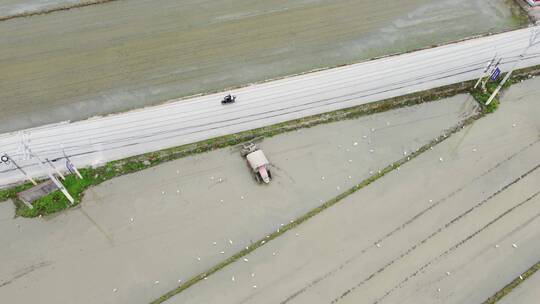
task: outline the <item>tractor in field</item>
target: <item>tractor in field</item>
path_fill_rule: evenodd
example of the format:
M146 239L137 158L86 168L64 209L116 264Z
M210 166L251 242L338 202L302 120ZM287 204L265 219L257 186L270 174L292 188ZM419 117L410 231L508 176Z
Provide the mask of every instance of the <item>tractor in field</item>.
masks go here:
M271 173L269 169L269 162L262 150L259 149L256 144L251 142L242 146L241 155L246 158L247 163L250 168L255 179L259 183L263 183L268 184L272 178Z

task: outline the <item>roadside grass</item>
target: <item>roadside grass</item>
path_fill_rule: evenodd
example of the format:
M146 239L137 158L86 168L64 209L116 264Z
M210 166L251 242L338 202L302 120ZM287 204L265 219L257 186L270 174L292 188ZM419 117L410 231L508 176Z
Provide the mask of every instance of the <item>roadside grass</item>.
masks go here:
M16 204L18 208L16 208L16 216L31 217L42 216L52 214L67 208L70 207L70 203L61 192L57 190L33 202L33 210L27 207L17 200ZM66 176L66 180L62 182L70 194L72 194L76 205L80 202L82 198L84 190L88 188L95 180L89 176L91 169L81 169L80 172L84 179L80 179L73 175Z
M32 187L33 185L30 183L25 183L20 185L16 186L3 190L0 191L0 202L5 201L9 199L15 198L17 193L23 191Z
M511 87L513 85L521 82L535 77L540 74L540 66L534 66L532 67L516 70L513 74L503 86L501 90L498 94L488 106L485 105L490 96L506 75L506 73L501 74L498 81L494 82L490 80L486 85L486 92L479 88L475 89L471 86L469 92L475 99L486 114L492 113L497 110L500 102L500 98L504 91Z
M536 272L540 270L540 261L539 261L526 271L505 286L494 295L489 298L481 304L494 304L496 303L509 294L517 287L529 278L533 276Z
M66 176L66 180L62 181L63 185L73 197L75 202L72 205L61 192L57 190L33 202L33 209L29 208L16 197L17 191L0 191L0 197L11 198L15 203L16 207L15 216L30 217L28 218L49 215L77 205L81 202L84 195L85 190L92 186L97 185L105 181L121 175L142 170L145 166L141 163L135 162L130 162L123 164L119 164L116 162L112 162L102 167L96 168L83 168L79 170L83 178L82 180L72 174ZM20 187L24 188L28 188L32 185L28 183Z
M497 95L490 104L486 106L486 103L494 90L495 90L496 86L497 85L493 83L489 83L486 87L486 92L481 89L473 89L471 90L471 94L475 99L483 110L487 113L491 113L495 112L498 108L499 102L499 98Z
M480 105L485 113L489 114L495 112L498 108L500 101L500 96L502 92L507 89L513 84L515 83L517 79L511 77L502 87L500 92L497 94L489 105L486 105L486 103L489 99L489 98L496 89L506 74L506 73L500 76L498 81L490 81L486 83L486 90L484 91L480 88L475 89L471 89L470 93Z

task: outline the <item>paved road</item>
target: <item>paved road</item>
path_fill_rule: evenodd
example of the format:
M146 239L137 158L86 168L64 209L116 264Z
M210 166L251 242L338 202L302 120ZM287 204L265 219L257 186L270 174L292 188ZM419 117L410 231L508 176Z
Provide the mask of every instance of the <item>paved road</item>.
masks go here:
M52 216L40 219L13 218L13 204L0 202L0 243L7 245L0 247L0 297L3 303L44 303L64 304L147 303L176 286L179 278L184 280L202 272L239 251L252 241L260 239L279 228L281 224L298 217L364 179L374 172L403 157L403 151L414 151L470 115L477 109L476 103L464 94L449 99L414 106L283 134L265 140L259 144L272 163L273 181L264 187L256 184L239 152L228 148L171 161L149 169L114 179L88 190L80 206Z
M67 155L71 155L79 166L90 164L94 165L129 156L268 125L310 115L366 103L453 83L478 77L486 64L496 53L503 58L502 70L506 70L515 62L529 42L534 27L487 37L334 69L322 71L251 86L231 91L238 99L237 104L224 106L219 102L223 94L213 94L116 115L68 124L51 125L16 133L0 135L0 146L2 150L17 159L24 168L33 175L43 175L33 158L24 160L27 155L23 148L23 144L29 147L42 158L56 159L62 157L64 150ZM13 168L4 166L0 174L0 186L20 180L23 176ZM540 44L536 44L520 63L520 67L540 64Z
M279 303L284 304L323 303L328 304L343 303L479 304L540 260L540 127L538 94L540 86L540 78L511 88L497 112L481 119L403 166L313 218L246 256L248 261L239 260L169 300L167 303L235 303ZM533 291L523 297L534 297Z
M27 18L19 18L0 23L0 36L5 47L0 48L0 99L2 103L0 114L0 133L69 120L74 121L163 103L169 100L206 92L212 92L320 68L358 62L379 56L403 52L486 33L516 29L527 23L525 16L511 0L401 0L398 6L391 0L273 0L262 1L242 0L215 1L203 0L182 1L174 0L124 0ZM88 0L2 0L0 6L0 19L4 12L50 8Z

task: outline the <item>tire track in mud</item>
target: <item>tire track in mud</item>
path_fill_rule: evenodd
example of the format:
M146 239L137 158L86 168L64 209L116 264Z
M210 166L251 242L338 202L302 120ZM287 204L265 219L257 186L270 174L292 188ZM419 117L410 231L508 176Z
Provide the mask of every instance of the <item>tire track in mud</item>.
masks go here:
M0 22L9 20L17 18L28 17L39 15L43 15L60 11L65 11L73 9L96 5L103 4L115 1L120 1L118 0L95 0L89 1L84 2L74 3L54 7L44 8L33 11L28 11L10 15L0 16Z
M477 181L495 170L504 164L511 160L540 142L540 139L539 139L527 145L478 176L474 178L463 187L457 189L449 194L445 197L430 205L425 209L415 215L401 225L389 232L381 238L372 243L370 246L363 249L356 255L350 258L336 268L317 278L301 289L290 295L284 300L279 303L282 304L286 304L317 284L333 275L339 271L343 270L347 266L359 258L368 251L373 248L378 244L402 230L414 222L425 214L453 197L465 189L469 185ZM368 279L372 279L371 275Z
M503 235L495 242L493 243L500 243L504 240L508 238L516 233L520 231L529 225L533 222L538 218L540 218L540 213L537 213L536 215L532 217L528 220L519 226L515 228L507 233Z
M462 219L472 212L481 207L492 199L535 171L540 167L540 163L532 169L523 174L508 184L504 186L488 197L462 213L432 233L427 237L418 243L414 245L395 259L390 261L382 267L354 286L344 292L338 297L331 301L332 304L336 303L341 300L355 290L363 285L395 263L409 255L412 252L422 245L426 243L432 238L436 236L446 229ZM527 202L527 200L510 209L475 233L446 251L442 254L438 258L452 251L479 233L505 215ZM382 297L375 301L374 304L378 304L383 299L387 296L399 286L433 263L436 260L432 260L396 286Z
M41 262L23 269L15 273L13 277L2 282L0 282L0 288L10 284L14 281L29 274L34 271L47 266L52 265L52 261L44 261L46 262Z
M540 211L533 216L523 223L518 226L508 233L504 235L494 242L479 249L479 253L464 263L455 268L453 272L455 273L463 270L467 267L472 264L480 257L482 252L483 253L487 250L491 248L496 244L499 244L510 236L520 231L528 226L532 223L540 218ZM429 283L429 285L438 284L447 278L441 275L441 277ZM422 274L426 272L426 269L421 271Z
M380 298L376 300L373 304L378 304L394 291L402 287L404 283L413 278L421 272L425 271L427 267L428 267L434 263L472 239L498 221L513 211L527 203L538 196L540 194L540 190L521 202L513 207L507 210L485 225L475 232L448 249L444 252L421 267L398 284L388 291ZM538 216L536 216L529 220L530 221L534 220Z

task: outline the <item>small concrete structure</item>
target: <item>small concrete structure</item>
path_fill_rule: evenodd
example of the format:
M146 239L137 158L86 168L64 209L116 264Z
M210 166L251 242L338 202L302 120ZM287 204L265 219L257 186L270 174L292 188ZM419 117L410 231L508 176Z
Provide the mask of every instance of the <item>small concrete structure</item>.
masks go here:
M41 183L31 188L24 191L17 193L17 197L26 204L29 208L33 209L31 203L40 198L58 189L58 188L51 179Z

